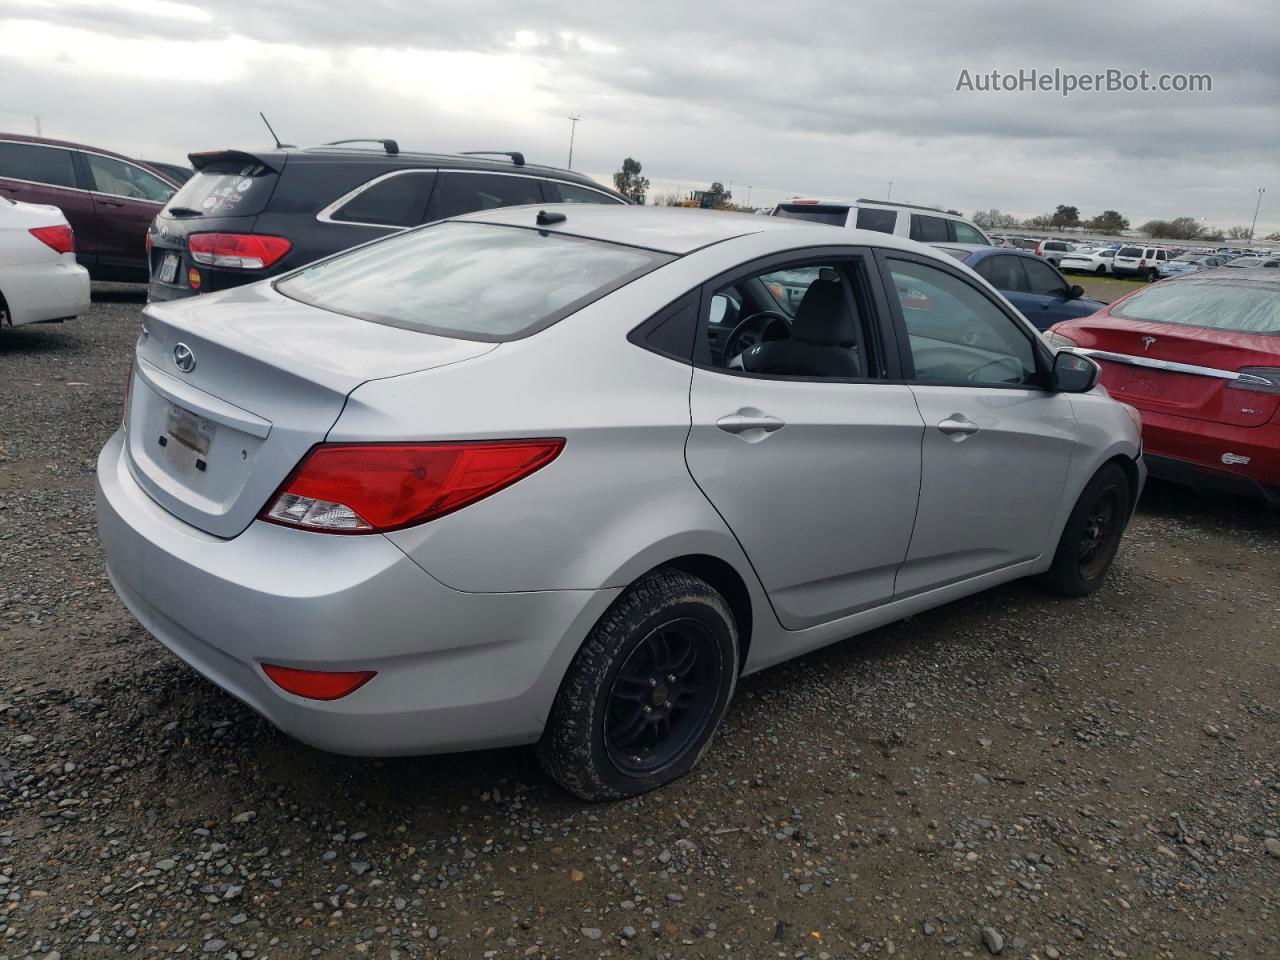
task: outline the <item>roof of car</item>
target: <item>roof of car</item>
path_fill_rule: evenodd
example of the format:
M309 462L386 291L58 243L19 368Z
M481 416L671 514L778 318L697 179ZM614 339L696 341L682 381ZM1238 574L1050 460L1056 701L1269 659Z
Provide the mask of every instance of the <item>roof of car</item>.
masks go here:
M790 198L780 202L777 206L790 205L813 206L842 206L846 207L875 206L899 209L908 209L925 211L956 219L966 219L961 215L952 214L940 208L902 202L864 198L836 197L818 197L807 196Z
M1242 281L1251 285L1255 284L1263 286L1276 292L1280 292L1280 272L1276 268L1250 267L1231 269L1221 267L1205 271L1199 271L1168 278L1162 283L1195 284L1237 284Z
M162 170L158 170L153 166L145 161L101 147L74 142L29 135L0 132L0 140L37 144L47 146L81 150L144 165L167 181L172 182L173 177Z
M713 244L743 236L771 232L786 232L800 246L829 244L891 247L906 250L929 250L926 246L892 235L785 218L755 216L750 214L690 208L571 203L505 207L468 214L457 220L541 229L576 236L639 247L677 255L684 255ZM539 210L564 214L564 221L546 225L536 223Z
M935 248L945 251L960 251L966 253L965 260L980 260L988 256L997 254L1002 255L1019 256L1043 262L1043 258L1038 257L1033 253L1024 249L999 247L987 245L954 243L934 244Z

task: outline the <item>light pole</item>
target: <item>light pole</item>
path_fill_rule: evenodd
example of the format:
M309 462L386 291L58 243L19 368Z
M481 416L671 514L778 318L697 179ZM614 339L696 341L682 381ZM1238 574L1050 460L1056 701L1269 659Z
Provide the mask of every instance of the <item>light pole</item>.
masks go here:
M1249 233L1249 241L1253 242L1254 232L1259 212L1262 196L1265 192L1265 187L1258 187L1258 198L1255 207L1255 211Z
M568 158L567 169L572 170L572 165L573 153L576 130L576 124L580 121L581 117L577 115L570 115L566 118L571 121L571 133Z
M886 201L890 199L891 197L892 188L893 184L893 180L892 179L888 181L888 190L886 196Z

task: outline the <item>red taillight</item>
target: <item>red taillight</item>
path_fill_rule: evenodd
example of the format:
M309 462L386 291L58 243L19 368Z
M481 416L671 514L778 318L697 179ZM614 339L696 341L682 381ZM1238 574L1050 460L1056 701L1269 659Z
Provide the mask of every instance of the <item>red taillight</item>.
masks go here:
M339 699L352 693L375 676L376 671L319 671L295 669L263 663L263 670L275 684L290 693L310 699L328 701Z
M58 225L45 227L31 228L29 232L59 254L71 253L75 252L74 232L69 225Z
M787 203L798 205L816 205L819 201L815 199L793 199Z
M564 446L563 438L445 443L320 444L312 449L260 514L260 519L292 527L330 533L358 534L390 531L427 522L474 503L522 479L554 460Z
M291 250L291 242L283 237L267 235L226 233L193 233L188 238L188 248L194 261L204 265L245 269L262 269L275 263Z
M1145 258L1141 258L1138 262L1138 266L1140 267L1145 266L1146 261Z

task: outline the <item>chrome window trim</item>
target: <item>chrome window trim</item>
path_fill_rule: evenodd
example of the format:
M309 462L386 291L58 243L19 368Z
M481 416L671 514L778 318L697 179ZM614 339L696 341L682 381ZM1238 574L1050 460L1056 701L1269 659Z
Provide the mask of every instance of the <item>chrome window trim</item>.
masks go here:
M418 224L398 227L357 221L333 220L332 214L366 190L389 178L406 174L419 173L499 176L569 185L598 193L608 201L616 205L626 205L603 189L559 178L506 171L496 171L469 169L437 168L409 168L391 171L373 178L349 191L318 212L314 218L319 222L332 224L374 227L392 231L407 229Z
M438 168L405 168L384 173L361 184L346 193L319 211L314 218L319 222L340 225L361 226L377 228L392 231L405 229L415 225L396 226L358 221L334 220L331 215L359 195L379 183L397 176L429 173L437 176L440 172Z
M1272 384L1266 378L1223 369L1118 353L1090 348L1072 348L1074 352L1091 358L1104 360L1132 366L1154 369L1251 384Z

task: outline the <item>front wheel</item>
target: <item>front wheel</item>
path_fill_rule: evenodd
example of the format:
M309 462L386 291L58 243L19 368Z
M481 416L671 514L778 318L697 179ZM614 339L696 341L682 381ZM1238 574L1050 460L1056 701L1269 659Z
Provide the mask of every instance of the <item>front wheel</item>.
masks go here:
M1045 585L1064 596L1080 596L1093 592L1102 584L1118 549L1131 510L1131 491L1128 476L1118 463L1105 464L1086 486L1065 525L1051 567L1043 577Z
M1100 265L1095 269L1095 274L1099 276L1103 276L1107 273L1105 265Z
M681 571L664 569L646 575L621 595L593 628L569 668L552 707L537 753L544 770L566 790L586 800L597 801L633 796L662 786L688 773L703 756L727 710L740 671L736 622L725 599L705 581Z

